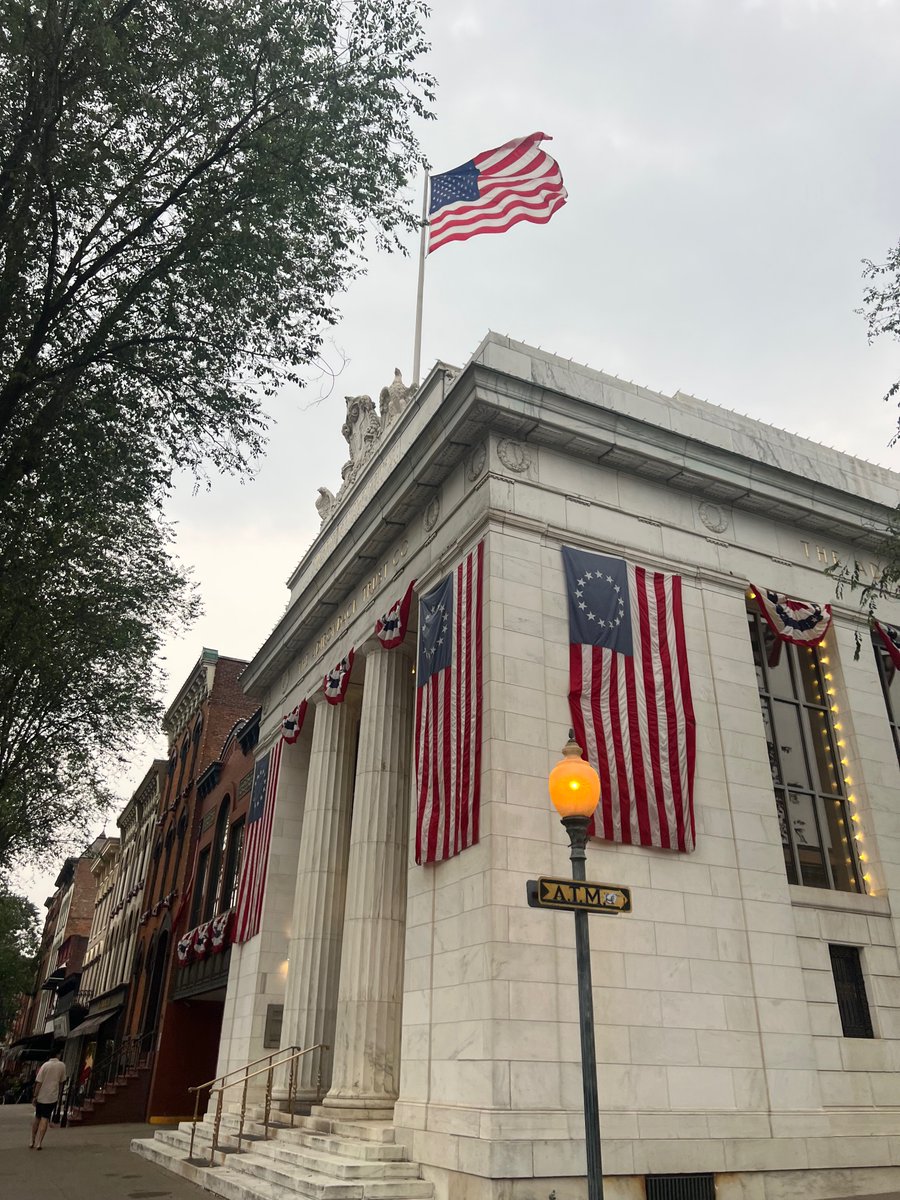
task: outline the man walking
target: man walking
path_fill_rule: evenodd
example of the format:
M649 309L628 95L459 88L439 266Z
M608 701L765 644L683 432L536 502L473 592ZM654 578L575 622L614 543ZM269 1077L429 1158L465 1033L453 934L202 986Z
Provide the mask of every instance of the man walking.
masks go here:
M66 1069L59 1057L59 1050L53 1049L50 1057L38 1070L35 1080L34 1097L35 1116L32 1126L30 1149L40 1150L50 1119L58 1101L61 1086L66 1077Z

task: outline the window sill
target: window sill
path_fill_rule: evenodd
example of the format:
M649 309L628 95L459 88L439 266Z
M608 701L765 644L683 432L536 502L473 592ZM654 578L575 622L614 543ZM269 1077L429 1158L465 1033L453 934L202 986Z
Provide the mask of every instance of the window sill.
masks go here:
M887 896L876 896L793 885L789 885L792 906L856 913L866 913L891 916L891 909Z

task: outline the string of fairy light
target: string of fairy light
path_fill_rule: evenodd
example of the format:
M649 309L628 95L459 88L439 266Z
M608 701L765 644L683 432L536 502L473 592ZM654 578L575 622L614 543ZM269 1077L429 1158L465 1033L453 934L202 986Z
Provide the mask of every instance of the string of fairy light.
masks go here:
M811 676L813 703L822 707L814 709L821 723L823 760L831 776L831 795L844 793L852 809L849 814L853 840L856 844L856 857L863 870L862 879L868 889L871 885L871 874L866 868L869 861L858 805L858 799L854 791L842 721L832 672L827 637L818 644L818 651L810 646L807 664ZM839 829L851 886L857 887L856 870L844 809L839 798L831 801L838 806L837 824ZM833 729L844 786L843 790L837 786L837 771L831 729ZM752 588L747 591L748 600L756 600L756 592ZM831 712L830 729L828 713L822 710L827 707ZM825 695L823 698L821 682L824 677Z
M853 790L853 782L846 753L846 744L831 668L827 638L823 640L819 645L819 662L823 668L827 696L840 759L847 800L854 807L850 814L852 836L857 845L856 853L863 870L862 878L868 887L871 883L871 874L865 869L870 857L864 847L865 838L862 829L857 797ZM846 823L842 814L837 820L842 830L842 842L848 854L846 862L852 873L855 869L850 844L846 834ZM824 712L821 716L825 724L822 732L829 758L834 759ZM815 657L811 656L810 669L815 671L817 666ZM851 874L851 884L856 885L855 875ZM833 761L828 768L834 773Z

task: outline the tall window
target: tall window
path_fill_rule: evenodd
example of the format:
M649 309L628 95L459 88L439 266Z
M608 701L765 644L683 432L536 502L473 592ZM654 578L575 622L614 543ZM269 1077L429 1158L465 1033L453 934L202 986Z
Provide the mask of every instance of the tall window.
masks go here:
M204 920L210 920L216 913L216 903L221 884L221 880L225 859L225 851L228 834L228 820L230 808L230 797L226 795L221 804L218 815L212 848L212 853L204 915Z
M852 847L843 786L843 776L828 699L828 685L817 649L794 646L777 638L757 611L747 610L788 882L854 892L862 891Z
M886 647L877 633L873 632L872 639L875 656L884 696L887 713L893 736L898 759L900 759L900 673L895 666Z
M237 899L238 882L243 846L245 823L245 818L241 817L232 824L229 835L227 858L221 893L220 911L225 911L235 907Z
M843 945L829 945L829 949L842 1028L844 1037L873 1038L874 1034L861 964L859 948Z
M191 906L190 928L196 927L200 922L201 907L208 874L210 850L207 846L200 853L198 861Z

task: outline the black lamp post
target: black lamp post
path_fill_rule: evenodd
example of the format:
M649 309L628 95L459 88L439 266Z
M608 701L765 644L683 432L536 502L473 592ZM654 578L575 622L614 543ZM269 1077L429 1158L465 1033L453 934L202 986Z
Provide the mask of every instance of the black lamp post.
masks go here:
M584 1107L588 1200L603 1200L603 1189L591 970L588 913L577 909L574 914ZM585 880L586 849L589 823L599 801L600 791L599 776L592 766L581 757L582 750L574 739L574 731L570 729L569 740L563 751L563 757L550 773L549 786L551 799L569 836L572 875L575 880Z

